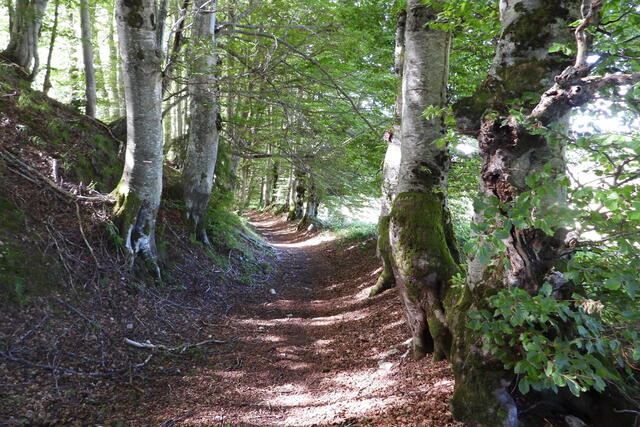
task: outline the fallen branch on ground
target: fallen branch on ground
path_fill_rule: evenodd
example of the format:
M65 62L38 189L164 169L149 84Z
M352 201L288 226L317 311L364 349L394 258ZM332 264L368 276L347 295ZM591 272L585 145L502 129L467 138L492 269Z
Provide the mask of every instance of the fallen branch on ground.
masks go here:
M207 340L194 344L185 344L180 346L174 347L170 347L160 344L153 344L147 340L146 342L141 342L135 341L124 337L124 343L137 348L146 349L172 351L180 350L181 353L191 348L202 346L208 344L224 344L229 341L224 341L215 339L211 339Z
M63 188L35 168L27 164L19 159L4 148L0 148L0 158L6 162L8 169L30 181L37 184L45 184L63 197L72 201L96 202L107 203L113 203L114 199L110 195L88 196L76 195Z

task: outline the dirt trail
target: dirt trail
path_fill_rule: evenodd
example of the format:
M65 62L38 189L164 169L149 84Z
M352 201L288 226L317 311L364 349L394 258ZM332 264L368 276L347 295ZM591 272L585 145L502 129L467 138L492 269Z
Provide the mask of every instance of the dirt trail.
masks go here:
M393 425L440 426L453 425L447 405L453 385L447 363L414 362L403 356L407 348L403 342L406 336L399 302L393 290L371 300L366 297L379 272L372 242L365 246L339 247L324 235L307 237L295 231L294 227L278 218L255 214L250 217L253 224L278 251L279 272L254 302L249 302L240 312L225 319L215 332L237 340L228 350L209 356L199 367L167 384L156 384L170 389L161 396L141 398L138 410L159 423L186 425L276 426L285 425Z
M312 425L437 426L455 425L447 406L454 386L447 362L413 361L406 357L408 335L396 291L391 290L373 298L367 297L380 271L373 240L350 245L334 241L328 233L311 235L297 232L294 225L279 218L255 213L249 219L277 251L277 270L267 281L221 297L231 310L226 314L219 314L220 305L212 305L210 310L186 310L197 301L183 301L171 309L177 312L165 319L156 306L156 317L165 322L177 336L153 336L152 323L131 336L142 341L147 337L156 342L197 342L208 337L223 340L223 344L208 344L181 351L162 352L127 347L114 338L114 346L130 353L135 363L140 360L150 361L144 368L124 377L87 379L76 376L54 377L56 382L52 388L48 376L21 366L10 371L20 375L13 382L28 381L26 387L33 390L23 419L48 421L26 423L51 425L202 426L306 426ZM135 309L128 308L125 315L135 315ZM215 289L224 293L222 283Z

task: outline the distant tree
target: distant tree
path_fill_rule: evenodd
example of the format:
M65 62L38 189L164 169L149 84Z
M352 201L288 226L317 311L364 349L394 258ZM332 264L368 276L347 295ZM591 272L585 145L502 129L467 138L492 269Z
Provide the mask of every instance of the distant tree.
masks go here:
M395 279L393 271L391 249L389 241L389 224L391 210L395 197L401 158L401 138L402 88L399 86L394 111L394 120L393 127L385 133L385 139L388 144L383 165L381 191L381 208L378 225L377 255L383 263L383 269L376 283L370 292L370 296L374 296L383 291L395 285ZM404 61L404 45L407 10L401 10L398 15L396 28L394 74L402 79Z
M55 0L54 15L54 19L53 24L51 30L51 34L48 54L47 59L46 68L43 85L43 91L46 95L52 86L51 81L51 74L52 70L51 63L52 61L55 43L58 34L59 12L60 0Z
M218 147L219 132L217 119L219 112L215 71L217 59L215 51L215 33L217 1L199 0L194 4L194 15L191 33L191 58L192 64L189 70L189 95L191 106L189 141L182 176L182 183L187 217L192 223L197 240L209 244L205 228L207 216L207 208L213 185Z
M16 0L11 19L9 44L2 55L24 69L29 79L34 79L39 67L39 59L37 50L42 20L47 6L48 0Z
M94 66L94 56L92 42L93 35L91 17L89 6L89 0L80 0L80 13L81 35L82 50L83 56L85 84L85 97L86 101L85 114L91 117L95 117L96 113L97 96L96 91L96 78Z

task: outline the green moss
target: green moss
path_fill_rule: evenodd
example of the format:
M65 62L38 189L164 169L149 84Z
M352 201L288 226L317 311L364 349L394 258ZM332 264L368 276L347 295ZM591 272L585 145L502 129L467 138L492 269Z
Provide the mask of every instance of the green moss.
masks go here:
M544 31L540 30L541 23L552 23L559 19L569 19L569 11L562 6L561 2L543 2L540 6L522 16L505 29L505 33L512 34L513 36L512 40L517 43L520 50L531 49L538 49L544 46L548 43L548 34Z
M502 425L507 415L505 410L499 403L493 391L502 387L501 381L511 379L512 374L504 370L503 364L489 355L482 352L482 336L479 332L468 328L468 314L471 310L485 307L490 296L495 294L501 281L503 273L502 268L487 268L484 273L482 282L472 289L466 285L461 289L454 306L452 298L447 307L448 322L454 339L451 358L455 381L454 393L451 404L452 412L456 419L473 425L478 423L485 426Z
M378 225L378 236L377 245L378 253L383 262L383 270L374 286L371 290L369 296L372 297L394 286L395 282L392 266L392 258L389 234L389 226L391 217L388 215L380 218Z
M126 187L123 179L113 191L112 194L116 201L113 212L114 222L118 228L119 235L124 239L126 245L127 241L129 230L134 224L142 206L142 202L137 196L133 190L124 188Z
M450 232L442 194L435 192L426 193L409 192L399 194L395 200L391 214L390 230L394 235L393 250L393 260L394 270L397 274L396 278L401 285L401 291L411 304L423 311L433 343L433 357L437 360L447 357L451 347L451 334L446 321L443 303L450 287L450 280L457 271L458 267L451 252L449 238ZM414 348L414 352L421 350Z
M399 229L397 247L394 256L394 264L405 276L417 278L436 273L439 280L448 281L458 268L450 252L444 227L444 212L442 196L436 193L422 193L413 192L399 194L396 198L390 218L393 227Z

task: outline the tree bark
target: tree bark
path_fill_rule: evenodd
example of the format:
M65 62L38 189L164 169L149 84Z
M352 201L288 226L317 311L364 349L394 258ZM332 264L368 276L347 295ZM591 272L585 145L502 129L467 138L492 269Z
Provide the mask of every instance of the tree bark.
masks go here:
M94 65L94 57L92 43L92 26L89 7L88 0L80 0L80 6L81 38L83 57L85 80L85 97L86 101L85 112L88 117L95 117L96 113L97 94L96 93L96 83Z
M113 120L124 116L125 112L123 106L123 101L120 91L120 67L121 67L118 56L118 52L116 42L116 34L114 26L114 18L115 20L113 5L111 5L109 11L110 11L108 43L109 51L109 87L111 96L110 111L111 119Z
M216 65L215 42L215 36L216 14L201 10L205 8L216 10L218 1L198 0L195 4L195 14L192 29L192 41L194 45L192 62L193 66L191 73L189 85L189 91L191 107L191 124L185 162L183 169L182 180L187 218L191 221L197 239L205 244L209 244L205 229L207 205L212 191L217 154L219 137L216 120L219 111L214 78L214 69Z
M160 64L161 60L156 42L154 16L155 9L153 0L140 0L133 5L128 0L118 0L117 5L117 16L120 50L124 67L124 79L127 120L127 140L124 170L120 182L114 191L116 202L114 218L122 236L126 247L134 260L140 254L146 262L149 269L156 277L160 277L155 240L155 228L162 188L162 171L161 76Z
M392 129L385 134L385 139L388 143L383 165L381 192L381 210L378 225L378 238L376 252L378 257L381 261L383 269L369 295L372 297L395 285L391 256L391 249L389 241L389 224L391 208L395 199L401 156L401 123L402 101L402 89L397 93L394 115L394 123ZM394 71L397 77L402 78L402 71L404 64L404 42L406 22L406 11L401 11L398 16L397 21L395 48L395 58Z
M102 103L102 105L108 105L104 112L107 117L109 115L108 104L109 95L106 88L105 69L101 55L99 36L99 25L92 25L91 40L91 44L96 47L93 51L94 55L94 59L93 61L95 73L95 83L98 96ZM90 22L96 23L96 17L98 10L98 4L94 3L92 8L90 3Z
M292 196L291 200L289 213L287 219L290 221L294 221L302 219L304 212L304 205L306 189L306 185L304 173L298 169L294 170L294 175L295 181L292 190Z
M32 81L37 73L39 64L38 57L38 42L42 21L46 8L48 0L16 0L15 8L12 15L10 29L10 40L8 46L2 54L6 58L23 68L29 80Z
M43 93L46 95L52 86L51 81L51 65L55 43L57 36L57 32L59 17L59 10L60 0L55 0L54 17L53 25L51 31L51 35L45 73L43 85Z
M447 176L450 162L447 148L435 142L445 135L443 113L435 113L432 118L425 118L424 113L427 108L441 109L445 105L450 35L444 31L430 29L428 25L436 16L436 11L419 0L408 0L407 5L407 15L405 35L405 53L402 86L401 160L397 186L397 193L390 216L389 233L394 276L405 308L405 313L412 336L413 357L420 358L431 352L435 360L449 356L451 339L443 303L449 289L449 281L457 270L454 241L448 214L446 196Z
M528 188L527 179L548 165L551 179L557 180L565 174L564 142L549 143L542 135L534 135L508 115L511 108L520 108L525 112L533 110L536 102L529 100L510 104L509 100L518 99L526 92L542 93L569 63L571 59L559 53L548 53L552 43L565 43L573 40L568 24L579 18L580 1L525 0L516 3L502 0L500 4L502 32L489 76L473 97L461 101L455 107L458 125L463 131L477 132L483 163L481 171L481 191L486 201L492 196L507 204ZM489 262L472 257L469 262L466 287L450 318L454 339L451 358L456 382L452 404L452 412L456 418L470 424L518 426L518 411L510 391L514 375L504 370L501 362L482 352L480 335L466 327L468 311L488 307L488 298L502 288L519 287L535 294L551 270L563 244L563 228L558 226L552 236L533 228L521 229L511 226L509 235L503 242L507 249ZM565 190L559 186L557 193L543 201L540 211L532 215L553 215L553 207L562 207L566 202ZM502 212L494 219L498 227L508 223L509 212ZM484 212L476 212L475 222L484 222Z

